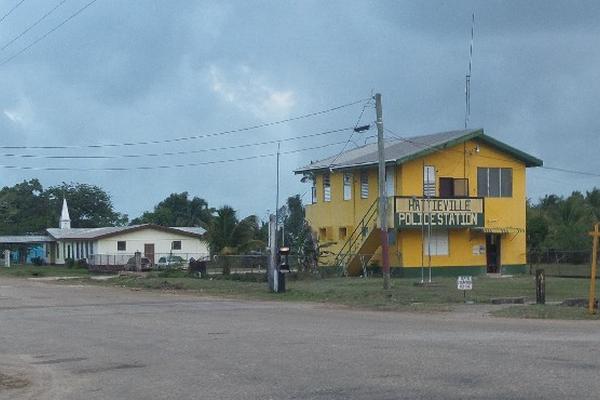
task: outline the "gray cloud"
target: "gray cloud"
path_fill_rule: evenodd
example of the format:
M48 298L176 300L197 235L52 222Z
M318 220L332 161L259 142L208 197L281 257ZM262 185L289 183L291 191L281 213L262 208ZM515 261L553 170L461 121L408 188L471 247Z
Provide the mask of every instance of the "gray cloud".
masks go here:
M385 125L400 134L409 135L461 128L464 114L464 76L466 71L471 11L476 12L476 25L471 126L483 126L489 134L543 158L548 165L594 171L600 167L596 158L600 128L597 121L600 52L597 47L599 7L595 2L521 1L330 2L310 1L295 2L137 1L98 0L96 4L26 53L0 68L0 134L5 144L89 144L172 138L232 129L322 109L367 96L372 89L383 92ZM263 214L274 207L274 158L192 168L120 173L63 172L0 170L5 185L38 176L46 186L65 180L99 184L111 193L119 210L136 216L174 191L186 191L207 199L213 205L231 204L243 213ZM289 137L354 125L361 106L264 130L161 146L77 151L97 154L189 150ZM94 167L170 164L237 158L276 151L274 145L206 154L148 159L97 161L55 161L0 159L0 164ZM534 169L529 174L529 195L535 198L549 192L565 193L594 186L598 179ZM341 146L282 156L282 196L305 192L307 188L290 171L306 162L336 153ZM0 26L0 39L11 38L51 6L44 0L29 0ZM1 54L2 58L12 54L84 4L83 0L73 1ZM344 133L283 144L283 151L339 141L348 137ZM13 4L9 0L0 1L0 12ZM364 121L373 121L373 110L367 110Z

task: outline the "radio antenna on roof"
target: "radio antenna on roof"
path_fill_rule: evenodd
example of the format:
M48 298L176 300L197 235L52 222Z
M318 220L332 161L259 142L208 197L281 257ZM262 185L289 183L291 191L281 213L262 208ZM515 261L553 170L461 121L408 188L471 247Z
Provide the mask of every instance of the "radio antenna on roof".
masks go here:
M472 17L471 37L469 51L469 57L468 70L466 75L465 86L465 117L464 124L466 130L470 119L470 85L472 69L473 42L474 40L474 31L475 17L473 12Z

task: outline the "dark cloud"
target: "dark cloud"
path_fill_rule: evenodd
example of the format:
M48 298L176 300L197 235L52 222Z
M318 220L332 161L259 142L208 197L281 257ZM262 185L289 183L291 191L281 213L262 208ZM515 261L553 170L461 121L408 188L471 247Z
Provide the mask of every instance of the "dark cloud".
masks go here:
M597 47L599 7L595 2L500 1L346 2L303 1L299 2L138 1L98 0L93 6L23 55L0 67L0 131L5 143L34 144L88 144L173 138L231 129L309 112L368 96L372 89L383 92L385 125L400 134L409 135L462 128L464 115L464 76L466 71L471 12L476 14L471 126L483 126L489 134L543 158L548 165L594 171L600 167L596 159L600 128L597 120L600 53ZM245 214L274 209L274 158L193 168L121 173L0 171L4 185L38 176L46 186L65 180L100 184L112 193L118 208L135 216L176 190L204 197L213 205L231 204ZM79 153L114 154L191 150L295 136L354 124L362 107L358 107L269 129L162 146L96 150L72 150ZM273 152L275 145L185 156L108 161L55 161L0 159L0 164L104 167L173 164L235 158ZM536 197L549 192L564 193L597 185L597 179L534 169L529 175L529 196ZM341 146L282 156L282 197L307 190L290 171L310 160L330 156ZM11 38L51 6L46 0L29 0L0 26L0 38ZM6 58L83 5L84 0L70 2L0 55ZM283 151L343 140L344 133L284 144ZM368 109L364 121L373 121L373 110ZM0 0L0 12L13 3Z

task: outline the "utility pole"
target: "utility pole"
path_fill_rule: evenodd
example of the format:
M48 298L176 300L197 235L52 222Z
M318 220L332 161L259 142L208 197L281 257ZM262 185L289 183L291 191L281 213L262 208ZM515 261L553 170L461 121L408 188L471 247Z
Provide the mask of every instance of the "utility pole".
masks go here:
M375 94L376 108L376 122L378 130L378 160L379 164L378 171L379 201L379 210L381 237L383 284L385 290L390 289L390 277L389 254L388 236L387 227L387 198L385 180L386 173L385 168L384 143L383 134L384 130L383 123L381 93Z
M269 248L268 279L269 289L274 292L278 292L278 272L276 264L277 264L277 227L276 216L272 213L269 218L269 235L270 239Z
M279 207L280 185L280 142L278 142L277 145L276 169L276 205L275 209L276 223L277 228L278 228L279 220ZM277 238L277 229L276 232L275 238ZM277 239L275 239L276 244L277 243Z

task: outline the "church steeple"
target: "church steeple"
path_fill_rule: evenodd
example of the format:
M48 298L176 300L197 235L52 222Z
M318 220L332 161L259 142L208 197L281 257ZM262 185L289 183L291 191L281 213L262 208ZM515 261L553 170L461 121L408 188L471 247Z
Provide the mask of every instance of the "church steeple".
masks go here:
M66 198L63 198L62 211L61 210L60 225L60 229L70 229L71 227L71 222L68 208Z

